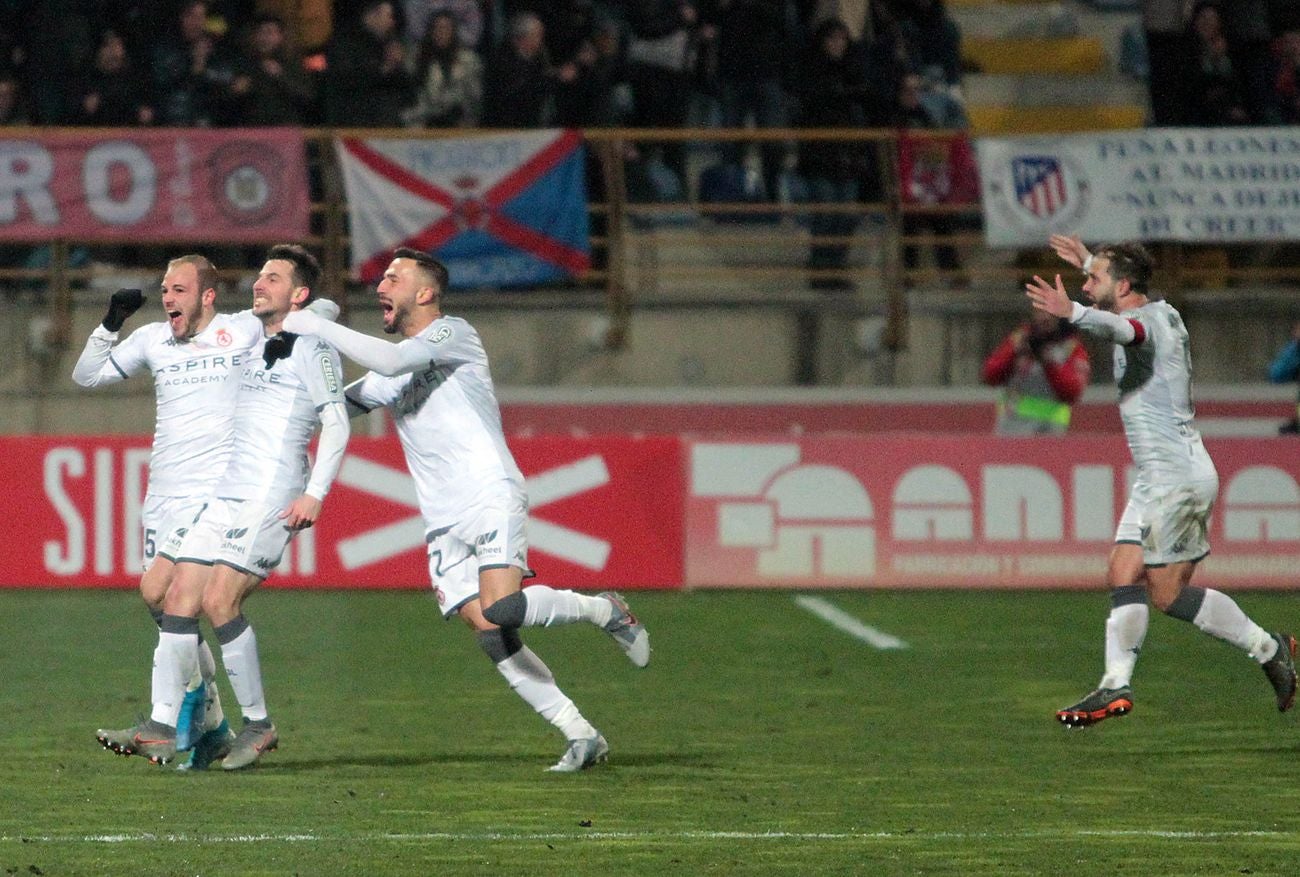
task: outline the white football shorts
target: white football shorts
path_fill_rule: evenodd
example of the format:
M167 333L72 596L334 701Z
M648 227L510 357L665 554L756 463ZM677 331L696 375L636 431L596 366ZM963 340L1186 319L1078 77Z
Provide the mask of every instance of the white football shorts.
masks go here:
M278 565L293 534L280 516L284 507L250 500L209 498L186 536L176 558L177 562L194 562L209 565L221 563L264 579Z
M472 508L455 524L427 534L429 576L443 617L451 617L461 606L479 595L479 571L485 568L512 566L523 569L525 577L533 575L527 564L528 543L526 533L527 507L520 497L502 494Z
M1148 566L1161 566L1179 562L1200 560L1210 552L1208 533L1211 514L1218 490L1218 476L1211 479L1192 481L1181 484L1152 484L1138 480L1134 485L1127 505L1118 525L1115 541L1140 544L1143 550L1144 564Z
M204 504L204 498L161 496L147 494L141 510L142 544L142 570L147 571L158 556L173 562L185 537Z

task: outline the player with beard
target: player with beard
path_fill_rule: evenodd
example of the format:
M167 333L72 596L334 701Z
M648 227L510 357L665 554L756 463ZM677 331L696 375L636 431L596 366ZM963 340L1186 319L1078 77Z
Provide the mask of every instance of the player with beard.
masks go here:
M586 621L606 631L637 667L647 666L650 655L648 634L616 593L589 596L539 585L521 589L523 577L532 574L527 565L527 497L523 476L506 444L487 357L476 330L463 319L440 312L441 295L449 280L445 266L424 252L400 247L377 288L385 333L403 338L396 345L298 312L285 317L286 330L316 334L371 372L345 389L350 411L359 414L385 405L391 409L425 524L430 578L445 619L457 614L475 632L480 646L513 690L567 738L567 749L550 771L575 772L607 759L608 743L560 689L546 664L520 641L519 628Z
M292 309L305 307L312 299L321 271L314 257L299 245L278 245L269 249L266 261L253 286L253 315L259 326L258 340L232 380L237 389L229 459L177 551L174 578L165 598L154 662L151 718L129 729L99 731L102 744L123 754L137 754L159 764L171 761L177 750L177 724L187 681L200 663L199 614L207 615L222 649L223 662L245 719L244 727L229 746L222 765L227 771L250 766L278 744L278 733L267 712L256 637L242 610L245 599L278 564L293 534L314 524L339 468L349 435L338 354L320 339L281 332L282 319ZM321 434L315 463L309 463L307 447L319 426Z
M262 324L250 311L224 315L216 311L218 273L211 261L201 254L188 254L169 261L159 291L165 319L137 328L118 344L124 322L145 303L140 289L121 289L113 294L106 317L92 332L73 370L73 381L86 388L115 384L147 371L155 381L156 419L146 495L141 511L143 571L138 589L156 623L161 623L164 599L171 583L177 551L186 532L228 462L232 443L236 382L227 379L247 360L250 350L260 340ZM180 745L184 750L197 743L188 765L201 768L233 738L222 712L215 679L215 664L209 645L200 643L201 685L194 686L186 701L195 718L200 740L191 741L190 721L182 722ZM314 305L329 320L337 315L337 306L324 299Z
M1148 628L1148 599L1160 610L1238 648L1260 664L1274 692L1279 712L1291 709L1296 695L1295 638L1288 633L1271 633L1258 626L1226 593L1190 584L1198 563L1209 553L1208 526L1219 483L1217 472L1196 428L1191 393L1191 363L1188 333L1176 308L1147 291L1154 263L1141 243L1127 242L1104 246L1091 254L1077 238L1057 235L1050 242L1058 254L1085 272L1084 292L1092 307L1070 301L1059 274L1052 285L1037 276L1025 287L1034 307L1070 321L1081 329L1114 342L1114 371L1119 391L1120 413L1137 476L1118 526L1107 570L1112 606L1106 625L1104 674L1098 687L1074 705L1056 711L1058 721L1073 728L1128 714L1134 708L1130 680Z

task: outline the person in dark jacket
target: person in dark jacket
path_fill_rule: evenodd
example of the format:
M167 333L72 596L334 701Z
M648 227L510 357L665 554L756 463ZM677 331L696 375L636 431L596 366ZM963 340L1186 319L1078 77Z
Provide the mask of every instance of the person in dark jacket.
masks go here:
M413 83L404 61L404 46L398 34L395 8L391 0L369 0L361 6L359 18L349 26L345 26L331 41L327 49L323 87L325 104L326 124L353 127L384 127L393 125L412 101Z
M798 126L805 128L862 128L867 120L866 105L871 95L852 45L847 25L837 19L827 19L816 29L800 83L801 109ZM858 197L867 154L862 144L845 141L802 141L799 150L798 169L808 186L813 204L853 203ZM819 241L815 238L842 237L851 234L861 218L851 213L813 211L810 221L810 230L815 239L811 245L807 268L815 272L840 271L847 267L848 245L838 241ZM850 284L844 276L820 274L810 277L811 287L826 289L847 288Z

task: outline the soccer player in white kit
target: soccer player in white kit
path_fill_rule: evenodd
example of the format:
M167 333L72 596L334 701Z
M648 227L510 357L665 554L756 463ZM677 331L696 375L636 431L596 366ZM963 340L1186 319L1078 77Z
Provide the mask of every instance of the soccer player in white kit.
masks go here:
M1070 300L1058 274L1053 285L1036 276L1025 288L1035 307L1071 321L1084 330L1114 342L1114 367L1122 422L1137 474L1126 508L1120 520L1108 566L1112 606L1106 625L1104 673L1098 688L1073 705L1057 711L1057 719L1068 727L1082 727L1129 713L1134 708L1130 680L1148 628L1148 599L1160 610L1246 652L1260 664L1274 690L1279 711L1290 710L1296 697L1295 639L1290 633L1270 633L1251 620L1232 598L1219 591L1189 584L1198 563L1209 553L1208 528L1219 477L1196 429L1191 394L1191 364L1188 334L1178 311L1147 290L1154 263L1142 244L1127 242L1105 246L1092 255L1076 237L1052 237L1053 248L1087 275L1082 289L1094 305L1087 307Z
M156 419L146 496L141 512L143 572L139 590L156 623L161 623L163 599L169 587L179 543L229 459L232 435L235 383L227 378L243 363L261 332L261 323L248 311L230 315L216 313L217 272L209 258L193 253L169 261L161 285L161 301L167 320L143 325L118 344L119 333L126 319L144 303L140 290L120 290L114 294L103 322L91 334L73 370L73 381L86 388L115 384L146 370L155 379ZM215 741L229 736L215 684L206 684L195 693L206 700L202 725ZM200 644L200 663L205 683L214 683L215 663L206 642Z
M505 442L487 357L476 331L464 319L441 314L440 297L448 282L446 267L423 251L400 247L377 288L386 333L404 337L397 345L298 312L285 318L286 330L317 334L347 357L372 371L345 390L350 410L359 414L385 405L391 409L425 524L430 578L445 619L456 613L476 634L479 644L514 691L567 738L566 751L550 771L575 772L606 759L609 744L558 687L548 667L519 639L518 628L587 621L608 632L636 666L645 667L650 655L648 635L617 593L589 596L539 585L521 589L522 578L528 574L526 533L527 501L524 479Z
M278 733L267 712L254 630L242 614L243 599L276 567L293 533L314 524L341 462L350 430L342 396L342 370L338 354L318 338L281 333L281 322L290 309L307 306L321 271L314 258L302 246L273 246L253 287L253 311L262 333L235 377L233 434L228 462L177 550L174 578L165 598L154 664L151 718L146 723L120 731L100 731L109 747L165 764L176 754L176 724L187 682L199 659L198 614L206 614L221 646L223 661L246 722L221 764L226 770L247 767L277 745ZM316 460L309 468L307 448L318 426L322 429Z

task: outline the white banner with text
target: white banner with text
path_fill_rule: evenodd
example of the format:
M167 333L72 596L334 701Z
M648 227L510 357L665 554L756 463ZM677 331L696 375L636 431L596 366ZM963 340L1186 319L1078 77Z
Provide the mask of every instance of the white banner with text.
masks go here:
M1154 128L1051 137L985 138L977 141L986 237L988 246L1043 246L1055 232L1078 234L1086 241L1153 240L1196 242L1241 242L1291 240L1300 237L1300 128Z

